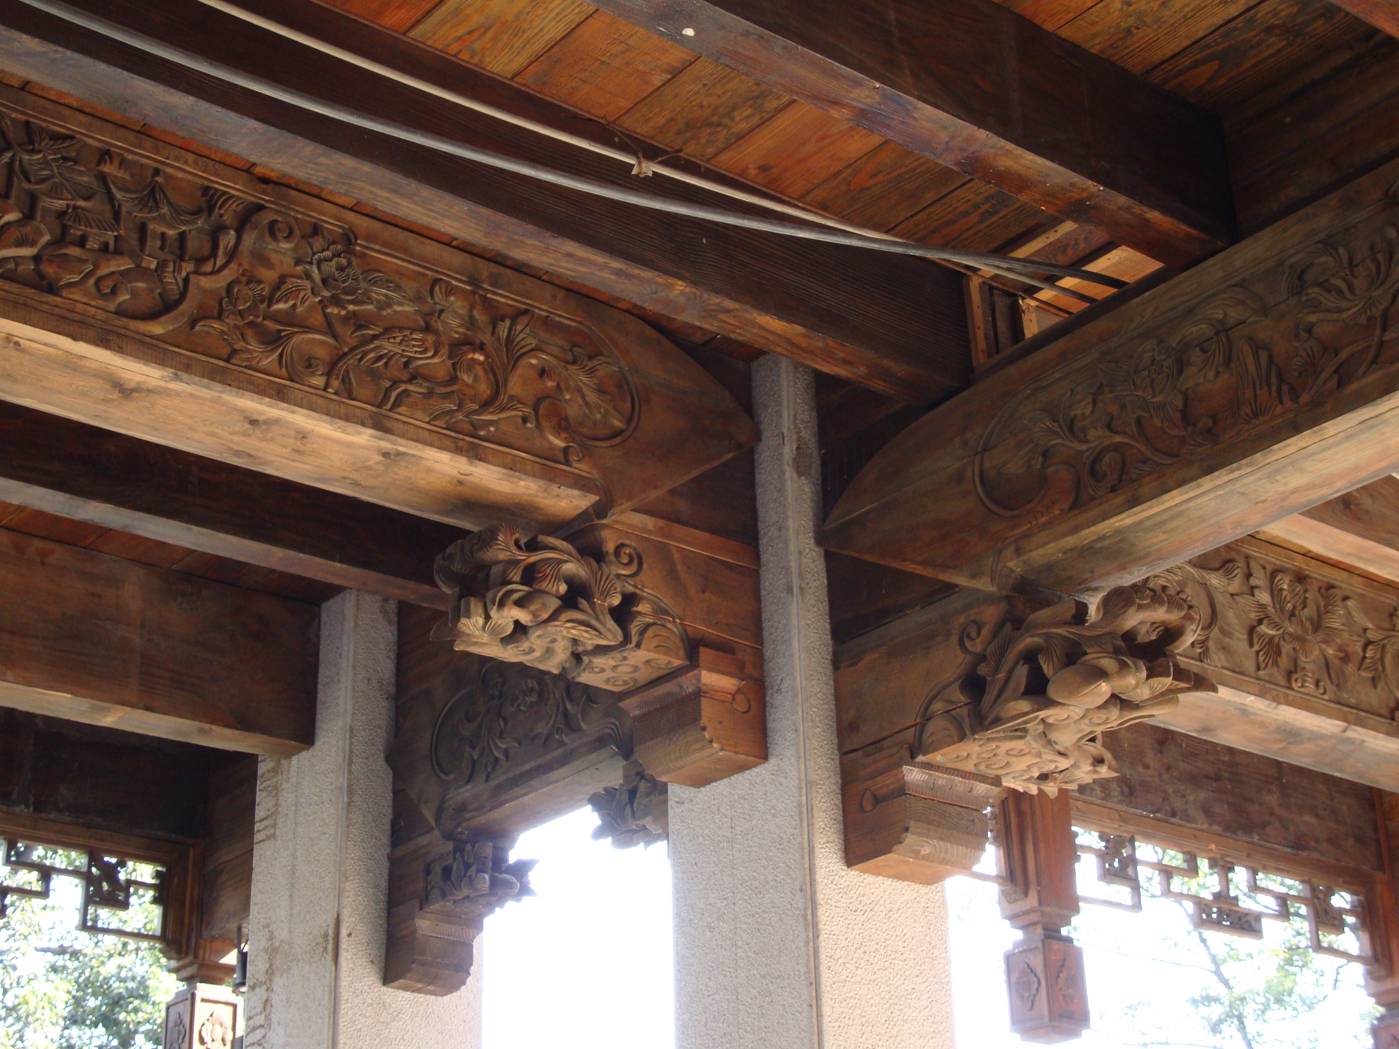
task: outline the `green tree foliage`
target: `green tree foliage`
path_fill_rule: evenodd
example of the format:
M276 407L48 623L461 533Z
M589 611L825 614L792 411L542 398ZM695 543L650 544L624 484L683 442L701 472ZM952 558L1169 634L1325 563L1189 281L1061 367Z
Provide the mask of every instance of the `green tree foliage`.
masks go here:
M164 1002L173 995L178 984L165 969L165 960L153 944L85 933L78 929L78 888L68 879L54 879L52 900L9 897L7 918L0 920L0 1049L160 1049Z

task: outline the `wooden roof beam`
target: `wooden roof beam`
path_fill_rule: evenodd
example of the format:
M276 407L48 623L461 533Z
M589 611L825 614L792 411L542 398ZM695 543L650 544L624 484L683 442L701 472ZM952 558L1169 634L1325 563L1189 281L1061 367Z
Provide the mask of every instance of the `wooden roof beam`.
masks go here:
M1259 533L1260 538L1399 585L1399 476L1386 476L1303 511L1272 523Z
M0 401L0 500L214 555L443 610L447 597L432 578L433 558L463 534L462 530L340 495Z
M1394 470L1399 463L1399 330L1392 316L1399 249L1393 230L1399 219L1399 162L1392 162L1333 195L1058 339L1050 339L915 422L876 455L849 486L828 517L823 541L830 549L965 585L1008 591L1027 584L1078 595L1132 580L1218 546Z
M346 196L511 260L680 321L728 336L916 403L926 403L964 386L969 376L960 277L947 268L919 260L741 230L667 215L552 187L344 125L164 62L9 0L0 1L0 68ZM485 117L197 4L150 4L133 0L73 0L75 5L176 46L295 89L349 104L365 112L501 153L633 189L641 184L625 166ZM307 1L248 0L245 5L314 36L531 119L616 146L629 144L602 125L410 39ZM731 207L729 198L677 184L651 187L673 198ZM633 143L650 157L667 151L648 142Z
M217 748L284 757L306 749L313 742L318 656L318 608L311 606L0 529L0 706Z
M1233 239L1233 213L1222 132L1213 117L1050 33L990 0L926 0L903 4L864 0L599 0L600 7L776 88L1063 217L1099 227L1116 240L1171 266L1191 263L1222 248Z

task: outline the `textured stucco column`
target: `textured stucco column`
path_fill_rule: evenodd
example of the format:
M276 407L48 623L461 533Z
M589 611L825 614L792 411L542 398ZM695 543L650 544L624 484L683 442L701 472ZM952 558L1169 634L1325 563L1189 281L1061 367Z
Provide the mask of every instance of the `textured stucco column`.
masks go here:
M815 541L819 509L819 462L813 378L808 368L770 355L754 366L754 407L762 437L757 453L762 608L770 757L767 764L698 791L670 787L670 838L675 910L677 1047L683 1049L949 1049L953 1046L946 908L942 891L853 872L844 867L830 633L823 557Z
M259 769L250 927L246 1049L390 1049L438 1045L472 1049L480 1044L480 967L475 967L467 988L447 998L432 998L384 988L383 976L392 782L385 756L392 734L396 639L396 604L358 592L345 592L322 607L316 743L309 751L290 759L262 759Z

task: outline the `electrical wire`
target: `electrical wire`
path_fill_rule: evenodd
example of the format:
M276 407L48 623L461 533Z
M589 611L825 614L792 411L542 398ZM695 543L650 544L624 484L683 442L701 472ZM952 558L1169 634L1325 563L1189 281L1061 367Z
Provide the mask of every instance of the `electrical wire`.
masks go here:
M972 266L1045 289L1091 301L1091 297L1029 275L1035 273L1074 278L1114 288L1126 286L1121 281L1085 270L1020 259L927 246L874 235L768 219L644 193L585 176L572 175L540 164L505 156L328 102L176 47L56 0L21 0L25 5L166 61L334 120L494 168L564 188L670 214L789 237ZM405 83L410 78L386 67L329 44L319 48L354 64ZM267 28L278 25L225 3L208 3L226 12ZM284 26L272 30L304 44L311 39ZM458 103L465 97L430 85L432 93ZM490 106L488 115L518 123L518 119ZM531 120L532 130L558 137L553 130ZM826 218L798 212L808 222ZM763 198L751 195L752 202L770 206ZM627 162L639 159L615 150ZM482 112L482 104L473 102L470 107Z

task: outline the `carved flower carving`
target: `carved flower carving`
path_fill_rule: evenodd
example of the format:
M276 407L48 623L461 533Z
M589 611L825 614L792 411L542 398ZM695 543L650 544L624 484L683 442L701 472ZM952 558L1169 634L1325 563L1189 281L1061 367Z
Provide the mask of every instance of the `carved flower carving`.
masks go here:
M1250 579L1251 594L1240 598L1241 603L1254 621L1248 637L1260 671L1275 668L1289 671L1294 686L1321 693L1326 692L1326 684L1312 670L1319 665L1325 672L1324 678L1333 679L1332 659L1344 661L1347 648L1360 640L1357 632L1351 628L1351 616L1345 599L1339 590L1282 570L1266 573L1256 568Z
M225 288L225 293L219 305L219 317L224 323L234 325L255 323L263 320L268 302L268 289L262 281L243 275L230 282Z
M309 257L297 263L302 279L286 278L279 287L275 301L300 306L313 299L329 310L344 313L360 309L384 309L396 306L411 306L411 302L401 287L387 275L377 271L361 271L354 255L353 244L347 244L318 234L307 238L306 244L310 251Z

